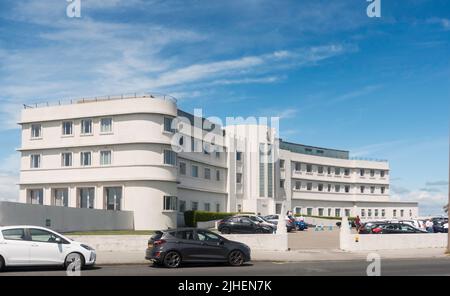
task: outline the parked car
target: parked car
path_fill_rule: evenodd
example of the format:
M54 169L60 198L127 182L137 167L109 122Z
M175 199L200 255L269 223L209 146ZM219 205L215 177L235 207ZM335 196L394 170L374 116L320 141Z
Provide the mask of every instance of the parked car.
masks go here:
M380 229L376 229L379 225L386 224L386 222L380 221L372 221L370 222L362 223L360 227L358 232L361 234L367 234L376 233L381 230ZM375 232L372 231L376 228Z
M252 221L250 218L237 216L229 217L218 222L218 229L222 234L239 233L274 233L276 225L269 225Z
M383 224L380 224L375 227L372 231L373 233L386 234L401 234L420 233L427 233L427 231L420 229L414 227L408 224L402 223L387 223Z
M234 216L235 217L246 217L252 220L253 222L258 223L272 227L274 227L276 231L276 225L268 221L267 221L261 217L257 216L258 215L246 214L239 214Z
M441 220L434 220L433 223L433 229L434 233L448 233L448 219L447 221L443 219Z
M79 262L81 268L95 264L96 258L96 253L94 249L82 243L74 241L56 232L46 228L35 226L9 226L7 227L0 227L0 270L10 266L38 266L51 265L68 267L73 262Z
M403 223L408 224L416 228L425 230L425 224L422 220L418 220L413 219L409 220L399 220L398 223Z
M182 263L195 262L199 263L204 262L226 262L233 266L239 266L251 260L251 251L249 247L242 243L229 240L217 234L207 230L192 228L181 228L179 229L171 229L163 231L157 231L149 240L145 258L152 261L157 265L162 265L169 268L174 268L179 267Z
M291 231L296 229L295 219L294 218L290 218L286 216L285 219L287 232L291 232ZM279 215L267 215L269 216L264 216L264 219L269 222L275 224L273 225L277 225L279 220Z
M297 220L296 219L295 224L297 228L297 230L303 231L304 230L308 228L307 224L302 220Z

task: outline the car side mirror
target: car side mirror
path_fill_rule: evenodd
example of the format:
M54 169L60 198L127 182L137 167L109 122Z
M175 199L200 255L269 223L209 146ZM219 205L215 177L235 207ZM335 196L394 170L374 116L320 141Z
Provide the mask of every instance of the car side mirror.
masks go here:
M55 238L54 242L55 240L55 243L59 244L63 243L62 242L61 238L57 237L58 238Z
M218 241L218 245L224 245L224 241L225 240L221 239Z

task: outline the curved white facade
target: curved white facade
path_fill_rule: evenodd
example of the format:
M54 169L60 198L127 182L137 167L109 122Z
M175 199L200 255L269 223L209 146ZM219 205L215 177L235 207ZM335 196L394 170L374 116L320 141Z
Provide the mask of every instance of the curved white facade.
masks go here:
M189 122L195 121L196 117L177 109L175 100L150 96L119 98L107 100L85 100L66 105L24 109L21 117L22 133L20 187L20 198L22 202L50 205L109 210L128 210L134 212L134 228L140 230L152 230L174 227L183 223L183 211L194 209L210 211L242 211L259 213L265 215L280 212L282 208L294 210L297 214L325 216L359 215L363 218L417 217L417 203L393 202L389 201L389 166L387 162L353 160L348 158L348 152L301 145L279 141L274 131L264 125L254 124L231 125L224 128L193 127L194 144L190 140L190 135L181 130L176 136L182 136L183 140L176 138L170 122L176 117L182 117ZM175 139L182 145L196 150L172 151L171 141ZM220 148L206 153L202 148L203 144ZM262 153L260 149L270 149L270 153ZM212 129L214 138L209 138Z

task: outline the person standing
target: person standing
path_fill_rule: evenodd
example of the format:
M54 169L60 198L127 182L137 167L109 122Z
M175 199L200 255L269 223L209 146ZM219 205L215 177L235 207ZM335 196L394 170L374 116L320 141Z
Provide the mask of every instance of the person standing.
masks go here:
M359 215L357 215L355 219L355 223L356 231L358 232L361 225L361 221Z
M433 223L431 220L427 220L425 224L425 225L427 232L432 233L434 232L433 227L434 224Z

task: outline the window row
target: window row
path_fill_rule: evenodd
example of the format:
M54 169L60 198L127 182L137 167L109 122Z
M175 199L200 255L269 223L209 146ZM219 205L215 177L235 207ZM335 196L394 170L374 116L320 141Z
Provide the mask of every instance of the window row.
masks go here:
M311 182L304 182L296 180L293 185L293 190L299 191L302 190L324 192L333 192L340 193L338 192L353 193L359 193L364 194L368 193L373 194L386 194L386 186L368 186L360 185L360 186L341 184L326 184L320 183L316 184ZM281 178L280 183L280 187L284 188L285 184L285 180ZM357 188L360 190L356 192Z
M198 165L191 164L190 167L190 176L195 178L199 178L200 176L199 171L200 173L200 166ZM205 167L203 168L202 169L202 173L203 171L202 177L207 180L211 180L212 178L212 174L213 170L211 168ZM180 160L179 167L179 174L183 176L187 176L187 163L185 162L181 162ZM222 179L221 171L219 169L215 169L214 172L214 180L217 181L221 181Z
M363 168L359 169L344 168L338 167L326 166L309 164L305 164L298 162L294 162L294 172L306 173L311 174L315 173L321 175L332 175L339 176L343 175L345 176L349 176L353 173L357 173L361 177L369 176L374 177L378 176L383 179L388 173L386 170L364 169ZM285 164L285 160L280 160L280 168L284 169Z
M187 208L186 201L182 200L178 200L178 198L173 196L164 196L164 210L167 211L175 211L184 212L188 210ZM195 210L212 211L211 204L210 202L204 202L202 208L199 207L199 202L197 201L191 201L190 204L190 210ZM213 209L217 212L221 212L221 208L220 203L215 203L215 209Z
M93 135L93 119L81 119L80 122L80 135ZM108 134L113 132L113 122L112 118L100 118L100 134ZM61 136L74 136L74 121L63 121L61 124ZM31 139L39 139L43 137L42 124L36 123L31 125Z
M110 210L121 210L122 206L122 187L105 187L103 193L103 209ZM94 209L96 204L95 199L95 188L93 187L76 188L76 196L75 207L80 208L85 208ZM69 188L51 188L51 198L50 205L59 206L69 207ZM44 205L44 191L41 187L40 189L27 189L27 203L34 204Z
M104 150L100 152L100 156L99 163L101 166L112 165L112 150ZM89 151L79 153L80 166L84 167L92 165L92 155L93 153ZM73 154L75 153L69 152L61 153L61 167L73 167ZM30 157L30 168L34 169L41 168L42 162L42 154L31 154Z
M360 212L360 217L363 218L385 218L386 216L386 209L361 209ZM392 213L391 217L397 218L398 217L402 218L405 217L405 210L403 209L392 209ZM409 217L413 216L412 210L410 208L409 211Z

